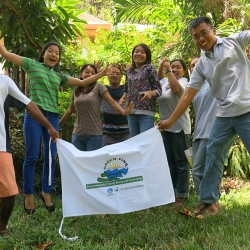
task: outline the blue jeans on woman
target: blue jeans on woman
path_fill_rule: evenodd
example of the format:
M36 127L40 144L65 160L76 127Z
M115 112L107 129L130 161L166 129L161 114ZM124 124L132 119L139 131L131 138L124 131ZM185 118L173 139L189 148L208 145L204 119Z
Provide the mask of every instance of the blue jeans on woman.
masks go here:
M102 135L74 135L73 133L72 138L72 143L78 150L83 151L90 151L100 149L102 146Z
M46 193L51 193L53 188L56 160L57 149L56 148L56 143L52 141L50 146L51 150L52 161L51 172L51 177L52 185L49 186L49 146L50 136L46 127L43 126L38 122L32 118L28 112L26 112L24 118L24 123L23 130L24 128L25 149L25 157L23 167L23 177L24 181L23 186L23 190L24 194L34 194L34 181L36 165L39 156L40 150L40 142L42 136L43 150L43 158L44 162L43 166L42 185L42 191ZM59 125L58 114L43 110L40 110L43 114L53 126L57 130L59 131Z
M166 153L172 181L175 194L176 197L185 198L189 196L190 167L186 157L184 151L189 148L190 135L185 134L183 130L178 133L176 133L165 131L162 132L162 136L165 149Z
M133 137L154 127L154 116L145 115L139 114L131 114L127 116L128 124L131 137Z
M224 163L227 156L230 148L237 134L238 133L249 153L250 153L250 112L236 117L216 117L214 124L211 131L207 147L207 154L204 173L203 178L200 185L199 197L199 201L212 204L218 200L220 196L220 186L223 174L224 167Z

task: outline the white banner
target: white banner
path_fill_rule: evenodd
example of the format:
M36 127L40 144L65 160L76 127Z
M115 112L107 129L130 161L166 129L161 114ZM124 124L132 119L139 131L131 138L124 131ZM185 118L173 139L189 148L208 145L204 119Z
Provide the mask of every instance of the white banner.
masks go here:
M61 172L63 217L77 216L95 214L121 214L140 210L169 203L174 202L175 198L166 155L160 132L156 127L155 127L137 136L123 142L104 147L98 150L85 152L77 150L72 144L60 139L57 142L57 148L59 157Z

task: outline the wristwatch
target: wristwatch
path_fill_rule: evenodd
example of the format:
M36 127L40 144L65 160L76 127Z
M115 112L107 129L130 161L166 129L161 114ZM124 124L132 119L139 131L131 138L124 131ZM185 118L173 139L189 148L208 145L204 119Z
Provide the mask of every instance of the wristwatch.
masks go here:
M167 74L173 71L171 70L167 70L166 73Z

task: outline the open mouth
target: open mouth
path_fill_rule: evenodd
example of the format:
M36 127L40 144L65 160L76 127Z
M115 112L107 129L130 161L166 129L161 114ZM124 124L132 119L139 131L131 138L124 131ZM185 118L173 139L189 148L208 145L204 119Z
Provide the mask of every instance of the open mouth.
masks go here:
M56 59L52 58L50 58L49 61L53 63L57 62L56 61Z

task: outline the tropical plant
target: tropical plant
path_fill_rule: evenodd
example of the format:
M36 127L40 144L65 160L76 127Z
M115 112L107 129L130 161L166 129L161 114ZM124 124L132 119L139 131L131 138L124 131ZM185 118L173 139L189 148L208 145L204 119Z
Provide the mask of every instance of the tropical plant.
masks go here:
M4 37L4 43L7 49L22 56L27 56L31 58L37 58L40 50L46 41L54 40L63 44L67 44L69 40L74 40L77 33L80 35L85 31L81 25L81 24L86 22L76 17L85 10L78 11L77 4L79 4L79 0L33 0L29 1L23 0L1 0L0 5L0 39ZM4 66L8 68L13 66L10 62L6 62ZM1 58L2 62L5 59Z

